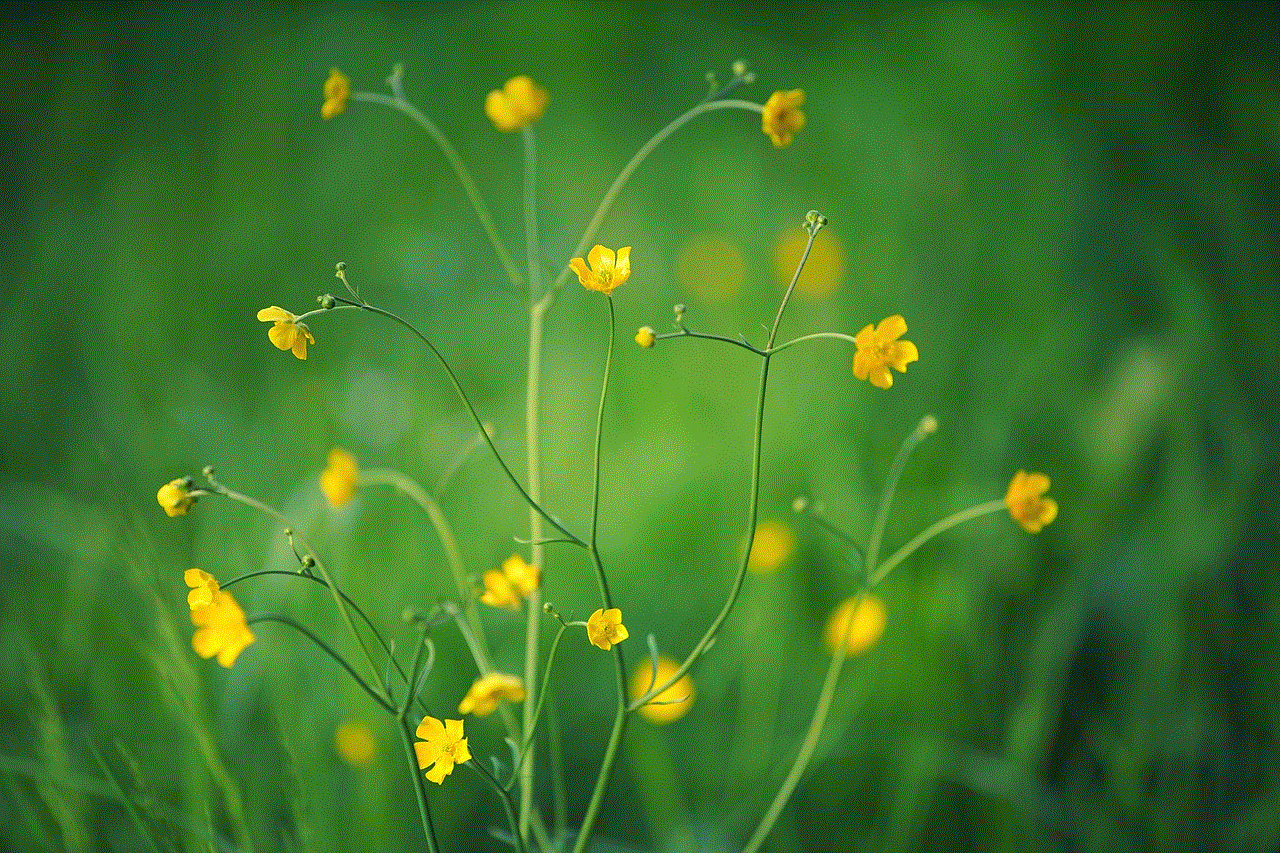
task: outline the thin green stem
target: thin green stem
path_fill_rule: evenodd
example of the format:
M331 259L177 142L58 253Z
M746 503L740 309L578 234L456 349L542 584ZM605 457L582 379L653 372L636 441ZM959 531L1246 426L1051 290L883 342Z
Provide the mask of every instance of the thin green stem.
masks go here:
M616 319L614 303L611 296L606 296L609 312L608 343L597 415L593 460L592 518L589 545L596 571L603 607L607 609L613 606L604 569L599 555L598 542L603 423L616 331Z
M935 536L966 521L991 513L1006 509L1004 499L997 499L962 510L931 525L907 543L875 569L869 579L869 586L873 587L879 583L897 566L924 544Z
M498 234L492 217L480 196L475 183L457 151L432 120L402 97L370 92L353 92L351 100L380 104L398 110L419 125L435 142L450 165L463 188L512 286L520 290L524 285L519 271Z
M426 778L418 764L408 720L401 714L398 719L398 728L405 751L410 770L415 782L414 788L418 807L425 837L427 842L429 853L438 853L439 848L431 818L426 795Z
M509 791L501 785L497 779L477 759L471 758L465 765L479 775L495 792L502 804L506 815L517 853L525 853L526 849L524 840L518 830L518 823Z
M521 769L532 748L533 740L548 692L548 688L554 660L561 638L567 629L566 625L561 625L550 647L549 654L540 688L538 692L538 699L530 721L525 728L525 736L517 760L517 765L513 768L511 780L504 787L509 790L514 784L520 774ZM532 706L533 702L526 700L526 704Z
M881 501L869 536L866 555L866 570L869 575L877 571L880 547L887 522L890 507L896 488L909 456L914 450L936 427L936 421L930 416L926 416L919 424L903 441L893 462L881 497Z
M856 338L845 333L833 332L819 332L801 336L778 345L770 350L771 354L777 353L797 344L811 340L826 338L842 340L852 343L857 343Z
M251 625L263 622L276 622L293 627L311 640L341 666L356 682L363 689L381 706L386 710L392 713L397 712L390 701L361 677L344 657L307 628L291 618L274 614L262 614L247 618L246 623Z
M537 161L536 138L531 125L522 130L524 157L524 190L523 195L525 224L527 277L531 304L540 299L539 292L541 288L541 266L537 222L536 189L536 173Z
M744 340L708 333L693 332L681 326L679 331L656 335L654 340L660 340L685 337L713 340L738 346L758 355L766 355L765 351L758 349Z

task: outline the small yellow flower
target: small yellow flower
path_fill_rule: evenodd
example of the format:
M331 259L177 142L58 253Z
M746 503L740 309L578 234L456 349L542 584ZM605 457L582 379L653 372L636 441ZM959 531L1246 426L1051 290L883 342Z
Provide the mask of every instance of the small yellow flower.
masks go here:
M756 528L751 551L748 561L748 569L759 574L767 574L776 571L792 556L796 547L796 537L790 528L780 521L772 520L759 524Z
M522 75L509 79L501 90L493 90L486 96L485 113L497 129L504 132L520 130L531 125L541 117L549 102L548 93L533 82L528 76Z
M614 288L626 282L630 274L629 258L631 250L630 246L620 248L615 255L614 251L598 244L590 251L585 262L580 258L575 258L570 261L570 267L578 275L580 282L585 288L609 295Z
M225 668L230 668L243 650L255 641L255 636L248 627L244 613L229 591L220 589L212 593L210 603L192 608L191 613L192 624L198 629L194 632L192 644L197 654L206 659L217 655L218 663Z
M540 569L526 562L518 555L512 555L505 560L499 569L486 571L483 577L485 590L479 598L482 602L491 606L515 610L519 608L521 600L530 596L540 583Z
M473 714L477 716L486 716L496 710L500 699L516 702L524 701L526 694L522 680L516 676L494 672L485 675L475 681L458 706L458 713L463 714Z
M335 448L328 453L328 464L319 476L319 486L330 506L336 509L346 505L353 499L359 482L359 468L354 456L343 449Z
M345 763L354 767L363 767L372 762L377 753L377 744L374 734L368 725L362 722L347 722L340 725L334 732L334 744L336 752Z
M190 478L184 477L175 479L161 486L157 493L157 500L169 518L185 514L196 501L198 496L191 494L192 484Z
M336 68L332 68L323 88L324 98L321 111L322 118L327 120L333 118L346 110L351 91L350 80L340 71Z
M1050 479L1043 473L1019 470L1010 483L1005 498L1005 503L1012 518L1030 533L1037 533L1056 518L1058 511L1058 506L1055 500L1042 496L1050 487Z
M855 377L860 380L869 380L871 384L879 388L888 389L894 383L889 367L905 373L908 364L919 359L917 347L911 342L898 340L907 330L907 325L902 315L893 315L881 321L878 326L866 325L855 337L857 352L854 357L852 370Z
M443 721L429 716L423 718L416 730L415 735L422 742L415 742L414 746L420 770L435 765L425 774L430 781L440 784L453 771L455 764L465 763L471 759L461 720L451 720Z
M635 342L643 348L652 348L656 342L656 336L655 331L650 327L644 326L640 328L635 336Z
M221 589L218 582L212 575L197 568L190 568L184 572L184 581L190 589L188 596L189 607L193 610L197 607L212 603L213 596Z
M797 89L788 91L777 91L773 93L763 107L762 118L762 131L770 137L775 147L781 148L790 145L794 134L805 126L805 114L798 109L804 103L805 97L803 90Z
M297 323L298 317L277 306L273 306L260 310L257 314L257 320L264 322L274 322L272 328L268 330L269 339L280 350L291 350L298 359L303 360L307 359L307 343L315 344L315 340L305 323Z
M606 651L610 650L613 644L619 643L628 638L629 633L622 623L622 615L620 609L612 608L607 610L597 609L589 618L587 622L587 632L589 641L594 645Z
M884 603L875 595L868 593L862 597L860 604L857 595L845 600L834 609L828 619L824 633L825 643L830 653L835 654L843 647L848 658L865 652L875 644L884 632L888 620ZM852 630L849 624L852 618L853 622ZM844 644L848 633L848 644Z
M694 699L695 689L692 677L686 673L669 687L659 693L647 704L639 708L638 712L652 723L665 724L673 722L684 716L691 708ZM653 666L651 661L644 662L634 671L629 687L629 696L633 702L654 686L660 685L672 677L679 667L677 662L665 656L660 656L658 660L657 675L653 677Z

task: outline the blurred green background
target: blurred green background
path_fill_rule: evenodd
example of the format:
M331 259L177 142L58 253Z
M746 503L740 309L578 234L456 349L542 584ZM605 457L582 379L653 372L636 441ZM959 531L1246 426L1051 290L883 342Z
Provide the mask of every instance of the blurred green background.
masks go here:
M928 412L943 424L907 466L887 533L891 549L942 515L1000 495L1018 467L1049 472L1061 517L1037 537L995 514L934 541L881 586L890 621L881 643L846 667L830 727L766 850L1275 850L1280 844L1280 611L1274 506L1280 111L1275 8L1251 5L716 5L478 4L409 6L6 5L3 17L2 396L0 439L0 849L150 850L95 752L164 850L210 850L209 826L237 850L423 849L412 793L392 724L325 657L283 627L267 625L231 671L193 655L181 570L196 565L221 577L294 564L278 528L240 506L208 498L186 517L166 519L153 497L159 484L212 463L227 483L282 508L315 542L344 585L403 646L401 611L451 594L442 551L418 509L384 488L328 511L314 481L333 445L433 484L473 429L441 372L401 330L349 311L317 319L308 362L274 350L253 314L267 304L306 311L341 259L366 298L405 315L441 345L517 470L522 470L525 304L509 287L440 152L401 115L359 103L330 123L319 120L321 83L333 65L371 91L403 60L408 97L437 121L471 167L515 257L522 257L520 136L497 134L481 113L485 93L526 72L552 94L537 133L544 264L558 272L612 178L640 144L705 93L704 73L746 58L759 77L744 98L801 86L809 123L790 148L775 151L750 113L704 116L664 144L627 186L598 240L633 247L633 278L616 293L621 337L604 445L602 550L641 660L647 632L674 656L691 647L725 596L743 535L756 360L740 349L678 340L644 352L628 340L638 325L668 328L672 303L688 303L691 328L762 341L781 292L773 255L811 207L830 217L813 270L783 322L783 337L905 315L923 357L885 393L850 376L851 346L824 340L776 358L766 421L761 514L794 525L799 549L780 572L752 578L715 650L697 666L694 711L669 727L634 723L600 823L597 850L737 850L750 833L797 752L827 662L819 634L828 610L854 590L846 548L789 512L797 494L823 502L830 517L863 539L897 443ZM579 531L589 524L590 447L607 320L601 298L571 284L549 316L544 375L546 504ZM571 825L580 819L613 710L609 659L578 641L559 657L554 713L563 739ZM528 517L490 457L473 456L442 498L473 573L497 566ZM487 832L502 814L475 775L461 770L430 794L445 850L503 849ZM328 599L284 580L236 590L249 612L286 612L342 643ZM578 551L551 549L545 594L579 618L596 606L589 564ZM448 708L475 675L457 638L444 631L427 701ZM371 725L379 753L371 766L349 767L335 755L332 732L345 720ZM498 612L486 614L498 663L517 672L522 626ZM497 720L468 721L473 753L506 755ZM545 774L539 804L554 809Z

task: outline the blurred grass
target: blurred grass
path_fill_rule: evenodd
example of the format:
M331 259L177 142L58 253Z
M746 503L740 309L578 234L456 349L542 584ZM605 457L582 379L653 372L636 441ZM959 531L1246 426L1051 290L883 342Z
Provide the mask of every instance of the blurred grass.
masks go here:
M318 652L271 625L229 673L192 655L179 572L195 564L222 577L291 563L280 531L236 506L206 499L190 517L166 520L153 502L158 484L210 462L227 482L280 507L315 539L349 591L405 643L399 612L451 593L441 551L416 507L371 489L344 513L324 510L313 480L333 444L432 483L472 431L443 377L406 335L352 314L322 318L308 363L273 350L253 312L269 303L304 311L343 259L361 292L418 323L444 350L520 471L525 318L437 151L403 118L359 104L334 122L319 121L320 84L332 64L375 91L395 61L406 62L408 95L443 126L472 168L510 246L521 245L519 139L496 135L479 111L484 94L514 73L530 73L553 97L538 131L545 261L558 270L616 170L653 132L703 94L703 72L746 57L760 78L747 97L803 86L809 124L791 148L776 152L745 114L700 118L643 166L606 222L600 242L634 245L635 276L618 295L620 339L685 301L693 328L756 337L777 303L773 244L812 207L828 215L845 270L833 295L795 302L783 331L848 330L901 311L923 356L886 394L851 379L848 347L822 341L776 359L765 436L761 516L789 519L791 498L806 493L853 531L866 531L888 463L902 436L928 411L943 424L906 470L888 530L890 548L949 511L998 495L1019 466L1050 472L1062 517L1036 538L993 516L933 542L883 586L891 626L878 647L850 667L817 759L766 849L1275 849L1280 843L1275 476L1279 85L1276 12L1265 6L736 6L477 4L462 6L7 6L2 27L4 239L0 432L0 849L148 849L92 757L95 749L138 803L161 849L209 849L212 834L238 849L415 849L417 821L394 732ZM599 849L732 850L748 835L795 754L826 662L817 635L827 611L854 588L839 544L801 524L799 553L780 574L752 579L720 643L698 668L695 712L664 730L636 725L606 808ZM634 636L655 631L664 650L687 650L724 594L742 536L755 365L743 351L677 342L619 350L605 449L603 550ZM598 299L571 287L547 319L545 503L580 528L588 517L589 452L606 317ZM557 701L576 821L611 714L608 662L588 648L565 648ZM489 458L475 457L443 499L473 573L498 564L527 516ZM453 849L497 849L484 828L501 816L475 779L462 772L433 795L441 834ZM745 264L739 291L716 298L718 258L692 287L677 272L683 245L710 234L737 247ZM300 613L321 629L335 624L323 591L265 582L243 593L248 610ZM575 553L551 550L546 593L566 614L595 607L589 566ZM349 718L373 725L381 756L370 769L345 767L333 753L332 731ZM448 708L471 678L455 663L428 684L427 701ZM521 626L491 613L498 664L517 668ZM502 750L496 721L468 723L473 745ZM460 644L440 636L441 661L463 661Z

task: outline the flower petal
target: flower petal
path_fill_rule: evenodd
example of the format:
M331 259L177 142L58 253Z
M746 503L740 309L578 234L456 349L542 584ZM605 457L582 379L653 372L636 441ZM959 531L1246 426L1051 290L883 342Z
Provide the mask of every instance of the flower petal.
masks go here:
M601 272L605 269L613 269L615 265L615 255L614 251L600 244L596 244L589 253L587 259L592 268L597 274Z
M876 330L876 335L884 342L888 342L896 340L907 331L907 325L901 314L896 314L888 317L881 321Z
M883 389L889 389L893 383L893 378L887 366L881 365L877 365L869 372L869 380L872 385Z
M580 258L573 258L569 263L570 268L578 275L580 283L585 286L589 286L589 282L594 280L594 275L589 269L585 261Z
M918 361L919 357L917 348L911 341L898 341L894 346L892 351L893 355L889 363L900 372L905 372L907 365L912 362Z
M426 774L427 779L439 785L443 783L445 777L451 773L453 768L453 763L449 758L447 754L441 754L435 761L434 766Z
M278 322L268 330L268 336L273 345L282 350L288 350L292 348L297 334L297 328L290 322Z
M857 380L866 381L873 362L868 352L859 349L855 354L852 367L853 374Z
M615 266L616 270L615 275L615 280L617 284L622 284L630 276L630 267L629 258L632 246L626 246L621 248L617 252Z
M262 309L257 313L257 320L264 322L273 322L292 321L295 316L289 312L277 306L270 306L270 307Z
M876 340L874 328L873 324L866 324L855 336L855 345L860 349L870 349L876 345Z

